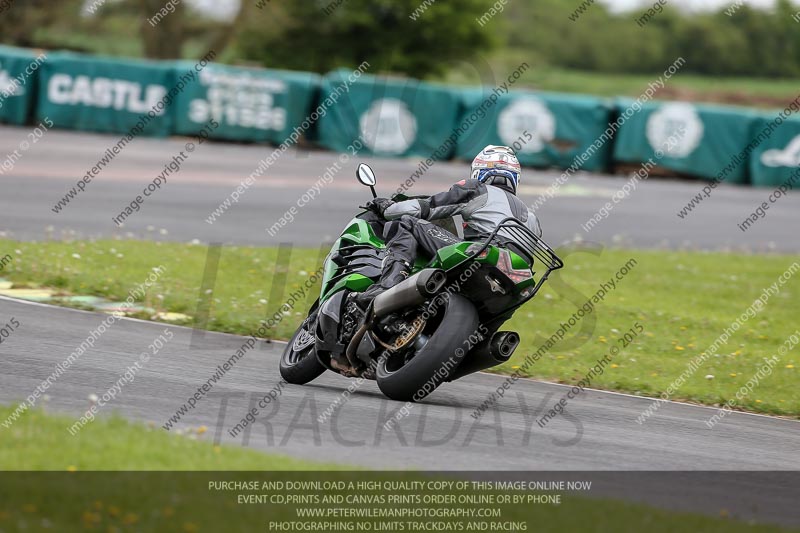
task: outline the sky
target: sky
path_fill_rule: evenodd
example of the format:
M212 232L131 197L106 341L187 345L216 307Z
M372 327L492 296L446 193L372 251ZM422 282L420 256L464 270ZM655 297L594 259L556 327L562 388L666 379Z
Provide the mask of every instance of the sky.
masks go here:
M734 4L735 0L666 0L671 5L683 7L690 10L711 9L715 9L721 7L726 7ZM620 10L620 11L653 6L653 0L600 0L605 4L610 6L613 10ZM745 0L746 3L756 7L768 7L774 5L774 0ZM793 0L793 3L798 4L798 0Z
M186 2L224 17L235 12L240 0L190 0ZM671 5L683 7L689 10L712 9L733 5L736 0L665 0ZM651 7L655 0L599 0L617 11L621 11ZM774 0L744 0L749 4L756 7L768 7L774 5ZM800 4L800 0L792 0L796 4ZM492 3L487 0L487 5ZM576 0L576 5L581 2Z
M186 3L190 4L222 18L232 17L236 12L241 0L186 0ZM670 5L682 7L689 10L714 9L735 4L735 0L664 0ZM599 0L617 11L622 11L636 9L645 9L652 6L655 0ZM754 7L768 7L774 5L775 0L743 0ZM800 5L800 0L791 0L796 4ZM576 0L576 6L581 2ZM487 0L487 5L492 3ZM92 0L86 0L88 4Z

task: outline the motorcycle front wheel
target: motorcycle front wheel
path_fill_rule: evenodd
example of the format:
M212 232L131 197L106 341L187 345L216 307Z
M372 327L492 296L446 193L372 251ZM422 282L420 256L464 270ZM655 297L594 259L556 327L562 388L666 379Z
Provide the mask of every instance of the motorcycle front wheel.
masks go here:
M411 351L401 351L380 358L376 370L376 381L382 393L393 400L404 401L419 401L432 392L454 372L466 354L467 348L465 340L476 331L479 324L477 312L473 304L462 296L455 294L443 295L444 301L435 318L435 329L430 330L427 326L418 337Z
M326 369L318 360L315 351L314 325L315 321L312 315L307 318L297 330L287 345L281 357L280 364L280 374L288 383L302 385L310 382L320 376Z

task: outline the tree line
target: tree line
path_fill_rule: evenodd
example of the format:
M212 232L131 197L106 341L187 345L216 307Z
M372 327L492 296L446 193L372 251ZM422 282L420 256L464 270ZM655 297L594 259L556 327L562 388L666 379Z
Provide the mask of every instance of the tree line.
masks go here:
M508 26L507 47L533 51L548 64L569 68L610 73L653 73L659 71L679 57L687 59L684 71L703 75L790 78L800 75L800 9L788 0L778 0L774 9L755 9L746 4L737 8L725 7L715 11L691 12L679 11L667 1L646 3L639 9L622 13L612 13L597 1L574 21L570 17L580 4L580 0L537 0L533 2L510 2L505 21Z
M242 0L231 19L215 20L183 3L173 3L174 10L154 24L146 22L165 5L163 0L108 0L89 14L84 0L14 2L0 17L0 41L11 45L66 49L115 55L130 55L160 59L190 57L213 48L224 62L319 72L355 66L368 59L375 72L391 72L422 78L440 77L460 62L473 60L476 56L496 58L507 52L520 53L533 64L608 73L653 74L681 57L687 61L683 71L704 75L786 78L800 77L800 8L787 0L779 0L773 9L755 9L747 5L694 14L679 10L667 0L647 1L639 10L613 14L603 3L577 0L507 0L498 4L480 0L453 0L430 2L427 9L419 13L420 0L320 0L255 2Z

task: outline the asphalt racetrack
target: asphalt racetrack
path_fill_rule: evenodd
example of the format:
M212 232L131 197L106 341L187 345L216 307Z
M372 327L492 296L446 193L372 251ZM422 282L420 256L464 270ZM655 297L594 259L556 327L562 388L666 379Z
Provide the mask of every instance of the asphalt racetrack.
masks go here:
M306 386L283 385L277 400L260 411L260 420L234 439L228 433L262 397L279 385L278 361L283 343L261 343L237 363L189 413L184 416L177 428L207 426L215 439L317 460L328 458L340 463L380 468L413 468L439 470L800 470L800 422L733 412L711 430L703 424L716 410L710 408L666 402L655 416L640 426L635 419L652 400L602 391L589 391L568 402L567 415L558 417L541 429L535 421L567 392L567 386L520 379L493 408L477 421L470 415L478 405L502 383L503 378L483 373L444 385L421 404L414 405L394 429L386 430L383 424L406 404L385 399L373 382L366 382L332 417L321 423L316 421L352 381L329 372ZM104 393L167 326L175 337L155 356L107 409L162 426L188 398L241 346L245 338L126 319L113 325L50 390L50 408L79 415L88 407L88 395ZM1 316L14 316L23 325L3 344L6 355L0 362L0 401L9 404L23 399L101 323L105 315L0 298Z
M135 140L117 156L58 214L52 209L120 138L112 136L50 130L39 142L21 153L11 169L0 174L2 184L0 228L10 237L27 240L43 239L51 235L82 238L132 234L138 238L230 244L269 245L284 243L313 247L332 241L361 204L370 199L370 192L354 180L356 162L368 162L378 175L378 194L388 196L418 169L419 160L353 158L336 173L332 183L321 188L321 193L273 236L267 232L338 159L337 153L290 149L212 225L206 220L271 151L272 147L211 143L195 146L195 152L186 152L186 138ZM784 197L770 207L767 215L744 233L736 226L769 196L770 190L722 185L682 220L676 215L702 188L704 182L653 178L637 184L630 197L613 206L611 213L587 233L581 227L626 183L626 178L579 173L560 187L559 194L537 210L547 241L554 245L578 239L606 244L644 248L729 249L753 251L800 251L800 235L795 230L793 216L800 207L800 194ZM415 182L412 194L433 194L468 176L467 162L442 162L436 164ZM120 227L112 221L182 150L187 157L179 170ZM554 182L561 172L524 169L520 196L530 205ZM8 154L26 138L25 128L1 127L0 144Z
M261 410L258 420L233 438L229 432L256 403L279 384L278 361L283 344L258 343L170 430L207 425L210 439L315 460L379 469L546 471L800 471L800 422L733 412L711 430L703 423L716 412L711 408L667 402L642 425L636 418L653 400L590 389L569 402L566 412L541 429L535 421L569 390L559 385L521 379L478 421L470 415L502 382L502 377L481 373L442 387L387 430L384 426L405 404L388 400L368 381L325 421L318 420L351 382L330 372L307 386L283 386L277 399ZM148 239L267 246L285 242L314 247L331 240L369 195L354 179L356 158L273 238L266 232L339 156L327 152L290 150L235 205L212 225L204 221L272 149L268 147L207 143L196 147L179 170L119 229L111 220L184 148L189 139L137 139L58 214L51 209L118 138L112 136L50 131L1 175L0 231L14 239L129 237ZM724 249L798 252L800 237L791 218L800 206L798 194L783 198L748 232L735 228L771 191L722 185L683 221L675 215L702 187L701 182L657 179L639 183L636 190L587 235L580 226L624 184L625 178L580 173L538 211L547 240L555 245L580 238L602 244L650 248ZM78 417L88 406L88 395L104 393L167 326L175 336L104 411L163 426L242 344L245 338L127 319L115 323L50 390L47 408ZM0 361L0 402L13 405L28 396L105 318L101 314L1 299L0 315L15 317L22 326L5 343ZM737 492L709 485L678 507L717 513L717 498L728 498L734 492L764 500L745 514L780 523L799 523L796 501L752 482ZM467 163L438 163L412 188L415 194L432 194L467 176ZM378 193L388 194L417 169L416 160L366 159L378 173ZM531 204L560 173L526 169L521 197ZM2 127L0 141L6 154L25 138L26 129ZM659 505L670 506L670 498L655 491L643 491L630 498L652 496Z

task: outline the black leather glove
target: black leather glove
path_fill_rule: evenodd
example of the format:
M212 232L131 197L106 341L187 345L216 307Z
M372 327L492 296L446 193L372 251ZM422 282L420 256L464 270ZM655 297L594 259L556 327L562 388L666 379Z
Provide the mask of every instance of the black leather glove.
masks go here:
M368 202L364 208L373 212L379 216L383 217L384 213L389 207L396 202L386 198L376 198Z

